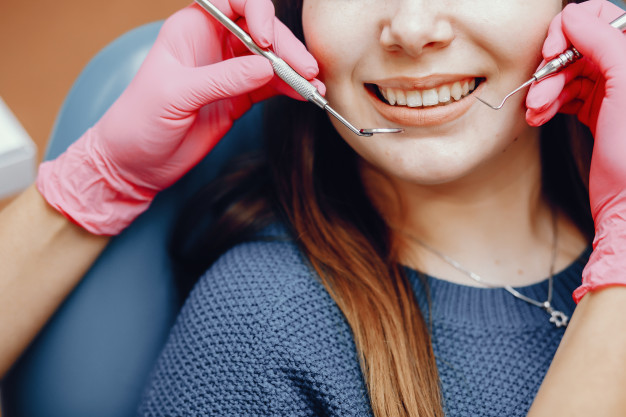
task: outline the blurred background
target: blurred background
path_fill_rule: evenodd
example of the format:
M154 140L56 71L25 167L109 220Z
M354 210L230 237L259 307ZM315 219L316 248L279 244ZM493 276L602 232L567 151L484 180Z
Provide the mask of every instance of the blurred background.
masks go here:
M48 1L0 0L0 96L25 129L37 147L36 162L41 159L57 113L65 96L82 69L97 52L110 42L127 31L142 24L164 19L177 10L190 4L192 0L109 0L105 1L83 0L66 0ZM0 198L0 209L5 206L10 198Z

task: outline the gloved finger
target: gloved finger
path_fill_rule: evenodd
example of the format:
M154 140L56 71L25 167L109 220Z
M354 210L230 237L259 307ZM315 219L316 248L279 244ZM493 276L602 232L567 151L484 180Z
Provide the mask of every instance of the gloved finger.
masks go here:
M560 94L564 86L576 78L583 77L593 80L597 80L600 76L598 69L590 60L583 58L562 71L552 76L543 79L531 85L526 98L526 104L527 108L537 111L541 111L547 108ZM546 64L545 59L538 68L540 68Z
M212 3L229 18L235 22L240 17L245 17L248 22L249 28L248 32L256 43L265 48L270 46L273 42L274 28L273 29L275 13L273 3L269 0L211 0Z
M562 106L559 112L565 114L567 114L574 115L579 113L581 109L584 104L584 101L576 99Z
M234 12L239 12L245 19L245 23L248 32L259 46L266 47L272 46L275 53L293 67L296 71L309 80L315 77L319 71L317 62L304 46L286 26L275 17L275 10L271 0L229 0Z
M623 79L626 72L626 36L619 30L610 26L608 22L624 12L616 6L610 5L611 12L600 10L601 17L590 13L582 7L567 7L562 14L563 31L577 49L597 66L606 79ZM614 77L616 72L622 75L621 77ZM602 6L608 8L607 4Z
M574 100L583 100L589 96L597 83L587 78L579 77L562 88L562 90L556 99L552 101L548 107L541 110L536 110L532 108L527 109L526 118L529 125L534 126L538 126L542 125L548 121L553 117L566 105Z
M274 26L276 21L275 16L275 9L271 0L230 0L233 9L241 14L245 18L247 26L247 31L258 45L264 48L267 48L274 44L274 35L275 31Z
M275 24L275 31L274 42L272 49L276 54L287 62L293 68L306 79L311 80L317 76L319 71L317 62L304 46L283 23L276 19ZM233 35L229 35L232 47L233 53L237 56L249 54L249 50ZM248 31L248 26L245 20L237 22L245 31Z
M272 80L274 73L271 65L266 58L254 55L250 55L231 59L202 67L185 69L186 73L181 76L182 88L182 103L178 104L183 111L192 112L214 101L249 93L267 84Z
M526 96L526 107L530 110L537 112L542 112L555 101L563 89L566 83L566 76L563 72L539 81L532 84ZM545 65L546 61L543 61L540 66Z
M319 72L319 67L317 62L302 43L295 36L285 24L277 20L274 26L275 32L275 37L274 50L277 55L283 59L303 77L310 80L317 76Z
M529 125L534 126L538 126L542 125L551 119L559 112L563 112L563 107L575 100L579 100L584 102L586 98L590 95L596 85L595 81L580 77L569 83L563 88L558 97L545 108L541 110L537 110L530 108L527 110L526 119Z

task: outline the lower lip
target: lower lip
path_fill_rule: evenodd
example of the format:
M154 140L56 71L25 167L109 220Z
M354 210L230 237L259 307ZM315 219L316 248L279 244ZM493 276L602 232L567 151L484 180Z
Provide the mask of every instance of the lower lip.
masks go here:
M382 101L371 91L366 89L369 97L377 111L387 120L406 126L424 127L441 125L454 120L460 117L468 111L476 102L472 95L479 92L485 83L484 80L472 93L459 100L443 106L418 107L414 108L405 106L392 106Z

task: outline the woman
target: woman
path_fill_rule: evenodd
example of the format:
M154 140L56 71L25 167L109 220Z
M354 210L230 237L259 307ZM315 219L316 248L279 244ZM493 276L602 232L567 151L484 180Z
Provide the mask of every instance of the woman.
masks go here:
M217 255L227 252L209 269L191 295L158 364L141 410L144 415L196 414L243 415L526 415L564 332L563 325L573 311L572 291L578 286L594 228L584 196L586 171L567 179L560 173L588 165L585 155L575 160L568 149L585 152L585 138L567 129L564 117L542 130L527 126L523 96L514 97L497 113L475 101L474 94L497 101L535 71L546 28L562 8L561 1L516 3L477 1L471 7L438 2L371 1L367 2L307 1L277 2L277 16L302 38L318 62L330 103L358 126L402 126L404 135L360 139L310 105L278 104L270 111L281 118L269 122L267 166L252 166L243 180L223 183L217 189L243 188L245 196L218 198L215 204L223 211L215 227L199 239L199 270L205 269ZM488 285L521 287L522 296L477 287L475 270ZM187 228L197 234L197 222L209 208L203 205L184 215ZM572 10L590 14L608 5L596 2ZM547 114L531 110L529 120L540 121ZM245 242L228 251L237 232ZM443 279L419 280L418 270ZM551 316L540 308L549 301ZM581 106L565 98L573 111ZM277 221L285 227L263 227ZM541 89L528 99L541 99ZM516 24L524 32L509 31Z
M442 380L444 405L440 399L437 369L445 378L445 355L433 356L426 321L433 320L433 345L436 349L438 296L433 290L432 317L423 296L427 288L402 264L447 279L427 281L431 287L457 281L465 292L472 283L459 269L451 268L417 239L453 257L499 286L510 284L546 294L545 277L557 271L575 273L573 262L587 245L584 222L564 212L566 204L556 200L554 211L539 189L538 131L525 127L521 97L496 114L476 103L463 107L471 97L430 110L392 109L391 94L425 98L435 86L438 101L446 102L445 86L477 80L482 98L498 98L525 79L538 62L527 58L540 48L547 25L561 7L553 2L529 2L514 7L477 2L469 8L432 2L353 2L305 1L302 15L304 34L320 65L332 104L359 126L402 124L408 132L400 137L357 141L338 127L340 134L361 157L352 157L319 114L308 115L307 138L288 136L297 157L313 154L297 147L312 146L327 159L336 155L350 177L316 177L323 187L300 174L294 186L280 182L275 193L290 230L307 231L296 240L335 301L327 296L290 242L237 246L211 269L191 296L157 370L143 409L146 413L239 414L353 413L401 415L408 413L477 412L451 400L459 395L445 390L461 386L454 379ZM172 146L179 158L145 159L159 169L136 168L136 155L156 146L142 140L133 152L115 152L124 142L116 119L134 91L148 92L150 64L167 45L184 58L177 48L175 24L202 20L202 14L192 8L168 22L141 75L114 109L82 142L82 149L98 149L93 159L104 162L85 168L104 176L105 201L124 214L112 222L86 216L48 187L63 169L44 170L39 186L48 201L78 223L95 232L114 233L146 204L156 191L176 179L180 162L202 156L209 146L197 150L193 134L180 146ZM528 97L538 100L528 119L539 123L562 106L583 116L573 96L590 105L595 97L610 105L588 112L601 120L587 119L598 140L618 146L611 132L619 119L605 112L620 106L614 91L623 81L619 59L598 58L582 39L576 44L602 75L571 69L569 77L580 71L592 81L569 83L560 97L562 76ZM540 413L553 407L563 414L569 414L560 402L559 389L573 390L570 377L577 372L581 352L599 352L588 323L605 339L616 318L610 313L623 292L613 290L586 295L578 310L584 319L574 320L534 407ZM286 324L259 314L259 305L290 311L292 295L314 295L318 309L274 316L327 325L292 340L300 350L284 342L297 335L275 331ZM207 108L199 117L213 116L212 137L218 138L250 100L268 96L266 90ZM201 124L182 116L218 96L213 92L187 95L185 102L172 104L169 129L206 134ZM549 327L523 334L550 334L550 349L563 330L553 328L544 312L502 291L502 305L529 312L523 318L542 320ZM317 72L291 38L279 30L286 49L297 69L311 79ZM249 29L261 44L270 31L260 26L250 9L256 7L267 18L267 7L231 2L238 14L248 16ZM615 207L615 184L610 184L591 205L596 219L611 218L611 206ZM234 262L251 249L262 276L227 273ZM548 57L563 49L563 30L575 42L564 15L564 30L557 23L546 47ZM514 404L527 408L546 368L525 372L524 376L533 383ZM267 64L251 60L246 68L257 75L247 86L252 90L269 81ZM277 266L259 263L282 247L279 272L290 272L286 278L264 280ZM602 14L604 26L616 12L601 2L591 2L583 16ZM320 337L348 356L338 364L336 354L319 358ZM528 28L528 35L504 36L514 16ZM610 354L585 375L610 375ZM271 374L248 369L258 359L278 364ZM620 407L592 388L588 391L605 407ZM330 234L310 225L314 219L336 227ZM161 134L149 126L139 126L136 136ZM619 275L603 276L602 286L619 283ZM574 306L560 305L556 293L551 304L569 314ZM480 388L467 384L463 393L469 400ZM193 64L205 64L224 57L217 53ZM272 164L274 179L281 178L282 164ZM206 32L207 38L220 30L205 22ZM262 283L261 294L249 294L254 283ZM547 368L552 350L539 355ZM221 345L229 334L241 343ZM491 359L490 344L486 342L481 351ZM86 154L78 145L67 156ZM226 97L238 90L217 88ZM297 168L317 161L294 161ZM599 243L612 239L614 226ZM125 197L123 210L118 208L120 193ZM327 210L309 209L311 201ZM346 189L362 181L364 189ZM240 303L223 308L225 299ZM499 392L487 397L496 405ZM272 148L269 157L284 156ZM558 249L554 258L550 254L555 241ZM264 230L272 237L286 233ZM525 409L517 408L508 414L525 413ZM555 287L564 281L554 274ZM602 167L616 168L609 159ZM272 355L258 350L270 346ZM196 359L188 349L197 346ZM540 266L528 260L543 259ZM327 385L313 389L312 382ZM300 19L298 8L291 16Z

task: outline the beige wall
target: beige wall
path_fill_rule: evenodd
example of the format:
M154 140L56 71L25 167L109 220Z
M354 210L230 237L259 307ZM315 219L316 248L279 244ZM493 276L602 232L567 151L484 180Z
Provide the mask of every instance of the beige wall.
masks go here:
M66 94L83 67L105 45L130 29L145 23L163 19L178 9L190 4L191 0L60 0L54 1L0 0L0 95L15 114L40 149L37 157L41 158L56 115ZM6 202L0 201L0 209Z

